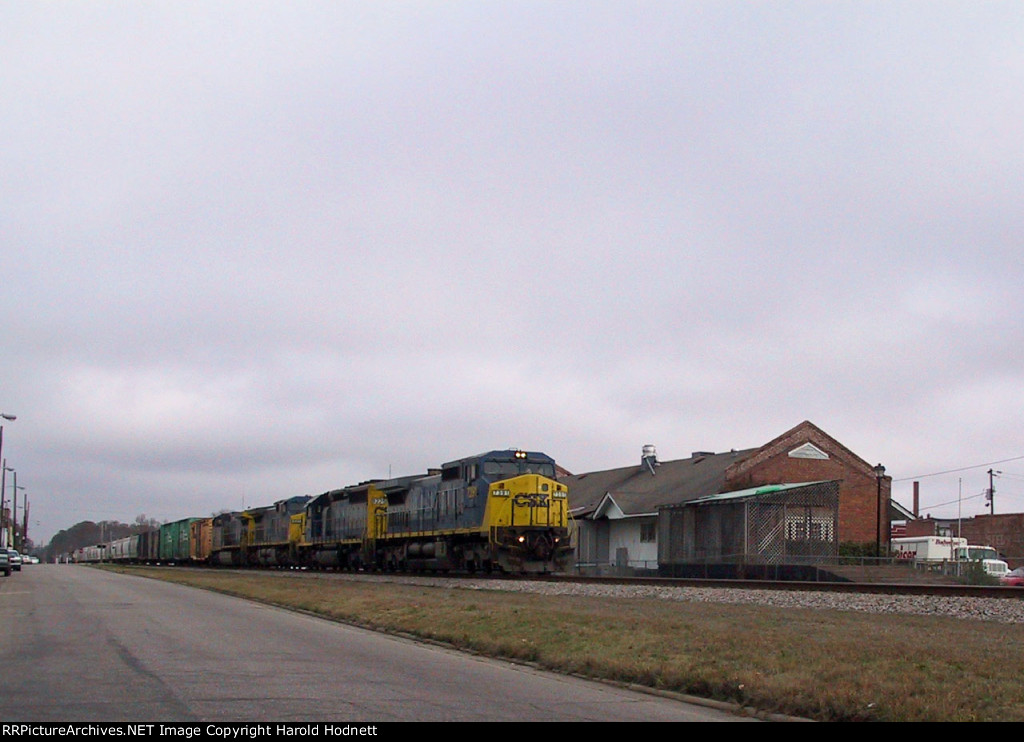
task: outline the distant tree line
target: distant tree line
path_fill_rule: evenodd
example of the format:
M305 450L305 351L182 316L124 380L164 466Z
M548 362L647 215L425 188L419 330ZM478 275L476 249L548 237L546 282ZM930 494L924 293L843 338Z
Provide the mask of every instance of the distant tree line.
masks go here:
M83 521L57 533L51 540L49 544L40 550L35 550L35 554L45 561L53 561L62 555L69 554L80 548L105 543L159 527L160 521L139 514L132 524L127 524L116 521Z

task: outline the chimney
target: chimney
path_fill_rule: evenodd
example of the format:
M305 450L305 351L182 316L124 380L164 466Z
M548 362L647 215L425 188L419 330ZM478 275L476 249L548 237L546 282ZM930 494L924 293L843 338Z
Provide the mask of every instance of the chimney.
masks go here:
M919 517L918 516L919 510L919 482L914 480L913 485L913 507L912 511L915 518Z

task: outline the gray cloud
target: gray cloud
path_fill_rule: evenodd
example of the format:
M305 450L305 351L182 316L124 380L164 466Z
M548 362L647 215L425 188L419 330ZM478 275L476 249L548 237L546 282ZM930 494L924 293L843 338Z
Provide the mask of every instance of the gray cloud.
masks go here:
M987 487L984 463L1020 457L1021 323L1022 16L1014 4L927 3L404 3L177 3L75 7L20 4L0 10L0 186L1 410L20 417L4 426L4 453L29 495L37 540L86 518L183 517L435 466L444 460L510 444L545 450L574 472L624 465L654 442L663 458L759 445L808 418L898 479L973 466L923 481L926 506ZM1009 460L996 507L1023 510L1024 496ZM896 481L895 495L909 505L909 481Z

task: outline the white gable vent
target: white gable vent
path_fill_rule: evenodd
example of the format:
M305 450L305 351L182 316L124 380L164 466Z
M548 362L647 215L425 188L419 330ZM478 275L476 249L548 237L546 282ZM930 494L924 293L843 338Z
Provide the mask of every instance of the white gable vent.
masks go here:
M826 460L829 459L828 454L813 444L808 442L790 451L787 456L794 458Z

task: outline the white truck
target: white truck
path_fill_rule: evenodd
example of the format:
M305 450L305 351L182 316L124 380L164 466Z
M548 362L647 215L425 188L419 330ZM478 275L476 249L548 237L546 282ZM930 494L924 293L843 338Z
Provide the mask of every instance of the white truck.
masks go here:
M995 577L1000 577L1009 570L1006 562L998 558L998 554L993 547L985 546L969 545L966 538L943 536L898 537L891 540L891 549L894 556L898 559L914 560L917 565L925 567L938 567L944 564L960 564L980 562L985 572Z
M964 562L981 562L983 568L986 573L995 577L1001 577L1009 571L1008 563L1000 559L997 550L990 546L968 545L958 550L957 559Z
M897 559L912 560L927 564L933 563L952 562L956 560L959 550L967 547L967 540L963 538L939 536L923 536L919 537L903 537L891 539L891 547L893 554Z

